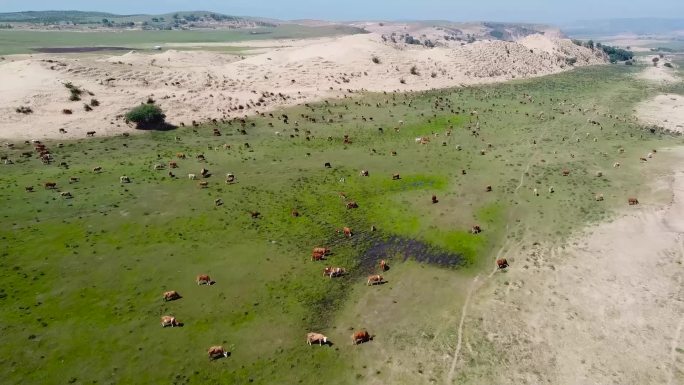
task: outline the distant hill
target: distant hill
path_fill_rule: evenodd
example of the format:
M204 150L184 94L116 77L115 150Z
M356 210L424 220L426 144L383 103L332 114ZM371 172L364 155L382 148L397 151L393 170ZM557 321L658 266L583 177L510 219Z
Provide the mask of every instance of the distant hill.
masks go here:
M24 12L0 13L0 23L11 23L45 25L70 25L98 26L111 28L122 27L132 27L137 26L149 29L181 29L187 27L275 27L277 23L265 21L257 18L242 17L226 15L214 12L204 11L179 12L157 15L138 14L128 15L121 15L103 12L65 11L27 11Z
M629 19L608 19L602 20L580 21L566 24L561 26L563 32L573 37L581 37L610 36L622 34L651 35L661 35L684 31L684 19L644 18L633 18Z

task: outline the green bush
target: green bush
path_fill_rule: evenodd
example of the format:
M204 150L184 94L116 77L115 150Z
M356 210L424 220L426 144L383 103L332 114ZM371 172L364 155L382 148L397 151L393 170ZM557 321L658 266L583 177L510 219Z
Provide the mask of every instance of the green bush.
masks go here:
M126 119L137 124L138 128L141 128L158 125L163 125L165 122L165 115L160 107L155 104L142 104L129 111L126 115Z

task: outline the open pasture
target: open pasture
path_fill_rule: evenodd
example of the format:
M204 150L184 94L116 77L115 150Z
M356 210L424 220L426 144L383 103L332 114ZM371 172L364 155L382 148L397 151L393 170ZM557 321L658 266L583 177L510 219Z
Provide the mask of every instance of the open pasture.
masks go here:
M562 240L587 223L606 219L614 208L627 206L627 198L644 192L650 161L639 161L648 151L680 141L659 132L652 133L632 120L631 107L656 91L629 79L637 69L605 65L527 81L416 94L374 94L296 107L255 118L136 135L44 143L55 159L48 165L41 164L31 144L18 143L0 150L14 164L1 166L0 295L0 376L5 384L236 383L319 384L324 376L327 384L443 382L447 371L467 285L474 272L494 270L496 254L504 242L523 239ZM333 346L307 346L304 336L311 331L324 333ZM222 344L232 355L213 362L206 359L206 348ZM364 328L375 338L357 347L350 342L352 331ZM161 315L173 315L185 324L179 328L160 328ZM324 266L343 266L348 274L335 278L323 277ZM325 261L311 261L313 247L329 247L332 251ZM368 274L383 274L386 284L367 287ZM195 276L208 273L216 284L198 287ZM163 291L177 290L183 298L163 303ZM378 272L379 259L387 259L390 270ZM351 238L337 232L345 226L354 230ZM56 182L56 189L44 189L44 182ZM228 172L235 175L235 183L225 183ZM469 231L476 224L483 228L479 235ZM506 256L513 265L517 256Z

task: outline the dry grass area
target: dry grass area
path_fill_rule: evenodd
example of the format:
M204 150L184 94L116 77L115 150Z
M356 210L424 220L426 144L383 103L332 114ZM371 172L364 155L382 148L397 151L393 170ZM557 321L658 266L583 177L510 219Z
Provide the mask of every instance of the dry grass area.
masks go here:
M151 96L164 108L171 123L188 125L195 121L236 117L334 96L339 97L362 91L423 90L502 81L557 73L579 66L603 63L604 57L593 51L577 46L566 40L531 34L515 42L485 40L427 48L423 46L383 41L382 34L372 34L290 41L242 42L242 56L208 51L169 51L158 53L131 52L120 56L86 55L50 55L10 56L0 63L0 137L22 139L84 137L86 131L96 130L99 136L133 130L121 117L127 110ZM69 101L69 91L63 86L68 81L87 92L82 101ZM94 97L101 103L90 112L83 107ZM31 107L33 113L24 115L14 111L21 106ZM74 112L68 115L62 113L66 108Z
M682 348L682 329L684 325L684 284L682 277L684 258L684 222L680 214L684 208L684 175L676 166L684 161L682 149L661 152L655 162L657 181L643 193L647 204L632 206L614 221L594 226L561 247L535 244L531 237L511 246L510 252L517 255L508 271L496 272L486 278L475 298L464 336L466 346L487 346L482 350L465 349L459 366L461 378L470 378L477 373L486 373L483 382L473 381L467 383L534 384L679 384L684 383L684 356Z

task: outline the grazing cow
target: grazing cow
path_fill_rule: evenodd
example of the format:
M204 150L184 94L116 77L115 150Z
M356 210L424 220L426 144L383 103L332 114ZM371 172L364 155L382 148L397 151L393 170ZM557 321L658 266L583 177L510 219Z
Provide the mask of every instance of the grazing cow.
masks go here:
M120 176L120 183L130 183L130 179L129 177L124 175L125 176Z
M64 128L60 128L59 131L59 133L64 134L68 133L67 132Z
M482 230L480 226L478 225L473 225L471 229L471 233L474 234L478 234L482 232Z
M98 173L102 171L102 167L100 166L96 166L98 167L94 167L92 171Z
M433 204L434 204L438 203L438 199L437 199L436 195L432 195L431 200Z
M370 275L368 278L367 282L367 286L371 286L373 285L382 283L384 279L383 278L381 275Z
M397 152L395 151L391 151L391 156L397 156Z
M353 345L356 345L370 341L371 337L369 333L365 330L360 330L362 331L357 331L353 333L352 338Z
M215 198L214 204L215 202L215 206L219 206L223 205L223 203L222 199L218 198L216 200Z
M613 165L614 168L616 168L620 167L620 163L619 162L615 162Z
M196 175L194 174L188 174L188 179L192 180L196 180Z
M346 208L349 209L355 209L359 207L357 203L353 201L350 201L346 203Z
M603 201L604 199L604 198L603 194L599 194L595 195L595 200L598 201Z
M213 360L224 357L228 357L228 352L221 346L213 346L208 349L207 353L210 360Z
M176 156L179 159L186 159L186 155L183 153L177 153Z
M467 173L465 169L462 169L461 171L462 175L466 175Z
M316 261L323 260L325 256L329 254L330 253L330 249L321 247L314 247L312 253L312 261Z
M491 185L487 185L485 190L487 191L485 192L492 192L492 187Z
M178 168L178 166L177 162L169 162L169 167L173 169Z
M480 149L480 154L483 155L487 154L486 153L486 150L482 149L481 151Z
M47 189L55 189L57 186L56 182L45 182L44 184L44 188Z
M163 299L166 303L166 301L171 301L176 300L181 298L180 294L178 292L174 291L168 291L163 293Z
M25 189L26 192L32 192L34 191L34 187L32 186L26 186Z
M300 214L297 210L293 209L292 209L291 213L292 217L296 218L300 216Z
M206 159L204 155L202 154L200 154L196 156L196 159L199 161L206 161Z
M539 196L540 195L537 188L534 188L533 192L535 196Z
M89 137L93 137L96 133L96 131L89 131L85 134Z
M171 316L162 316L161 319L161 326L164 328L169 326L173 327L180 326L181 324L175 317Z
M400 174L393 174L392 179L395 180L399 180L400 178Z
M198 285L211 285L214 283L209 276L204 274L201 274L196 277L196 281Z
M653 158L653 153L651 152L647 154L647 158Z
M570 170L565 169L562 171L562 175L565 176L569 176L570 172Z
M77 177L70 177L69 179L69 183L74 183L79 182L80 179Z
M351 228L347 227L345 227L342 229L342 233L343 233L345 237L347 237L351 238L353 234ZM338 232L339 234L339 231Z
M330 168L332 167L331 164L332 163L326 162L324 165L325 168Z
M640 161L645 162L649 161L645 158L642 157L641 156Z
M360 176L364 177L368 177L369 176L369 172L367 170L363 170L360 172Z
M496 260L497 267L500 269L504 269L508 267L509 265L506 259L505 258L501 258Z
M261 215L260 212L256 211L250 211L250 215L252 219L258 219L260 216Z
M207 188L208 186L208 182L206 181L200 181L202 182L198 182L200 183L198 184L200 188Z
M69 192L60 192L60 196L65 197L63 198L69 199L73 197L71 193Z
M373 232L375 232L377 230L375 225L371 225L370 231Z
M163 170L165 168L163 164L155 164L153 168L158 171L159 170Z
M325 267L324 272L324 276L329 276L330 278L344 276L342 275L346 274L346 270L344 268L338 267Z
M174 178L176 177L174 173L173 175L173 172L170 171L169 170L168 175L170 178Z
M210 174L209 170L204 168L202 168L200 172L200 175L205 178L209 176Z
M555 191L554 187L552 186L550 187L549 188L549 193L554 193Z
M235 178L234 174L230 173L226 174L226 183L230 184L235 182Z
M628 204L631 205L638 205L639 203L638 199L634 197L630 197L629 199L628 197Z
M384 259L380 261L379 266L381 271L384 272L387 270L388 266L387 262Z
M317 343L322 346L323 344L327 345L328 341L327 342L327 338L324 334L309 332L311 333L307 333L306 340L306 342L310 345Z

